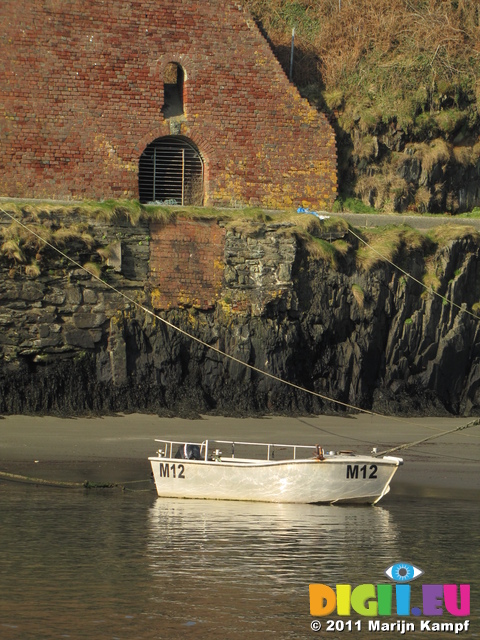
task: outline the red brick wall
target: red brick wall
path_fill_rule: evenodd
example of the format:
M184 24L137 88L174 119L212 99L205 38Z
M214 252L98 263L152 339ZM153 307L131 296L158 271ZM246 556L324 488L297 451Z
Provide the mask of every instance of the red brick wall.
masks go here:
M0 57L2 68L0 115L0 195L25 197L80 198L138 197L138 160L145 147L157 137L169 134L169 125L162 116L164 68L171 61L181 64L185 71L185 118L180 131L197 145L206 163L205 203L214 205L257 204L273 207L307 204L317 207L330 207L336 195L336 151L334 134L324 115L311 108L288 80L252 19L239 5L218 0L34 0L0 0Z
M224 253L225 231L214 222L195 222L177 218L175 222L167 224L151 223L150 258L150 267L149 282L152 298L152 304L155 309L164 309L181 306L192 306L205 309L214 306L221 291L224 265Z

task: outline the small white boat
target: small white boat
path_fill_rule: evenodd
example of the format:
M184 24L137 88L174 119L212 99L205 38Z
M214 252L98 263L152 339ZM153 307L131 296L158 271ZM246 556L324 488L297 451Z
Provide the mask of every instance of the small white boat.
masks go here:
M377 503L390 489L390 480L403 462L401 458L386 456L379 458L367 455L357 455L352 452L325 452L318 446L311 446L207 440L200 443L157 440L163 447L150 459L158 497L256 501L262 502L303 503ZM219 450L218 446L231 448L227 456Z

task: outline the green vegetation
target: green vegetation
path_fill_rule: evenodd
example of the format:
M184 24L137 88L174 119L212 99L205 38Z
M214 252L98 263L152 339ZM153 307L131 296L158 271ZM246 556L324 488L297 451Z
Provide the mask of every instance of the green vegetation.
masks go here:
M357 198L349 197L343 197L339 196L336 200L332 208L334 213L342 212L363 213L379 213L375 208L365 204L363 201Z
M337 253L333 244L325 240L311 236L308 239L307 246L310 256L314 259L320 260L329 263L332 268L337 268L337 262L338 258Z
M412 250L422 249L424 252L428 251L428 239L422 233L404 225L396 227L392 226L374 228L362 231L361 236L367 245L360 243L356 255L357 267L366 271L369 271L382 262L394 262L399 260L401 251L405 249Z
M439 249L455 241L470 238L480 245L480 235L473 227L451 224L443 224L424 233L405 225L399 226L374 227L349 233L350 225L344 220L333 216L323 220L312 214L299 214L295 211L271 212L259 208L223 209L192 207L158 207L141 205L137 202L111 201L107 203L79 203L60 205L46 202L24 203L15 201L3 204L2 208L18 220L0 225L0 260L11 269L18 269L30 278L36 278L43 272L50 272L53 263L64 269L66 261L55 253L53 247L63 249L96 277L106 272L118 246L119 236L105 232L105 228L96 224L106 221L114 226L116 221L128 219L132 225L150 221L170 223L178 216L200 221L218 221L227 229L246 234L264 233L265 225L270 225L281 234L293 235L299 239L306 249L311 259L325 262L333 269L337 269L353 259L360 270L369 271L386 262L401 264L414 250L423 253L425 267L423 279L425 286L437 292L442 284L441 266L435 255ZM351 287L353 296L360 307L364 305L364 292L358 284ZM402 276L399 286L406 287L406 279ZM458 268L455 277L461 274ZM146 234L145 243L150 239Z
M398 3L387 0L348 0L340 3L336 0L315 3L284 0L243 0L267 33L284 65L289 56L291 29L295 26L298 57L294 70L294 81L301 87L319 88L317 95L329 109L343 109L341 116L347 129L350 122L359 121L363 130L370 130L380 123L387 124L394 121L401 126L413 129L421 124L423 114L436 114L439 129L449 133L458 128L469 115L475 119L464 107L480 100L480 89L477 84L479 57L476 47L480 34L480 9L477 3L464 0L402 0Z
M348 198L360 198L365 204L379 209L422 212L461 211L465 205L459 202L455 186L447 186L439 168L448 164L464 172L466 181L469 168L473 171L480 157L480 17L480 4L466 0L376 0L325 0L317 3L286 0L244 0L244 4L252 13L272 43L275 52L285 70L289 71L291 32L295 26L295 51L293 79L302 94L312 104L329 115L336 129L339 154L340 191L343 200L337 205L349 211ZM421 174L410 171L414 154L419 163ZM424 146L412 149L409 144Z
M472 236L478 241L480 239L480 235L473 227L469 226L457 225L452 223L450 224L444 224L430 230L427 235L433 242L437 246L443 246L453 241Z
M352 292L353 296L357 303L360 308L363 308L365 299L365 295L364 291L361 286L355 283L353 284L352 285Z

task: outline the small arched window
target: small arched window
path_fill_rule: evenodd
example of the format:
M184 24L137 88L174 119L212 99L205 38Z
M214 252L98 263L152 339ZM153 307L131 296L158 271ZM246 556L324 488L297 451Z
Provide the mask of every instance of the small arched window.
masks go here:
M184 90L185 74L183 69L179 64L171 62L166 67L163 74L164 90L164 103L162 108L162 112L165 118L182 116L184 113Z

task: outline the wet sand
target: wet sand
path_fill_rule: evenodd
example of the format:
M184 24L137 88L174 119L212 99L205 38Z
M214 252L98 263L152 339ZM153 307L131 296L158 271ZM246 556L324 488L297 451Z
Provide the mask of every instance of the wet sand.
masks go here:
M211 439L321 445L326 450L353 450L358 453L370 453L374 446L380 452L400 444L413 442L466 424L474 420L463 418L424 418L398 419L361 415L346 417L309 416L305 417L272 417L239 419L209 416L198 419L163 418L153 415L133 414L90 418L84 417L66 419L50 417L8 416L0 420L0 471L49 480L72 482L102 482L117 483L139 488L150 479L149 455L153 455L158 447L154 438L197 441ZM389 499L405 496L417 496L478 499L480 495L480 426L474 426L392 454L404 458L404 463L394 478ZM8 481L0 475L0 488L5 487Z

